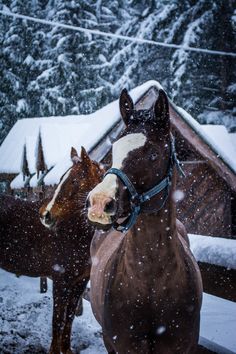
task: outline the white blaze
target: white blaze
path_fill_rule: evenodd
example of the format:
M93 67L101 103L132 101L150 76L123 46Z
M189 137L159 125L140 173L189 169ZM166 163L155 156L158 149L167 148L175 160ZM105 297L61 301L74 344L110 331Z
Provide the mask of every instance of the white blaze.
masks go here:
M113 163L112 167L120 169L122 167L123 163L123 162L130 152L142 146L144 146L147 138L146 137L143 133L133 133L135 134L130 134L123 137L117 141L113 144L112 153L113 159Z
M136 133L132 134L129 134L121 138L113 144L112 151L113 162L112 167L114 168L121 169L124 161L127 157L130 152L140 147L144 146L147 138L143 133ZM108 174L101 183L96 186L90 193L90 197L98 193L104 194L111 198L115 197L117 186L117 176L112 174Z
M48 204L45 210L44 214L47 214L45 213L50 212L60 191L63 184L67 179L69 177L71 170L72 169L69 169L62 179L60 183L58 185L55 191L52 199Z

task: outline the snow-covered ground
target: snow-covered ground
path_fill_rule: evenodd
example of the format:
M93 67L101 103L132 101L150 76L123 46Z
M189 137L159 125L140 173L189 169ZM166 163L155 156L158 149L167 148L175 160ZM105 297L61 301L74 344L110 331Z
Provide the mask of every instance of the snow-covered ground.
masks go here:
M8 273L0 269L0 354L46 354L50 345L51 329L52 300L51 293L51 283L49 280L49 291L45 294L39 294L39 278L22 277L18 278L13 274ZM208 345L208 347L220 354L232 353L236 353L236 304L230 301L223 300L211 295L204 294L203 305L201 315L201 343ZM89 302L84 299L84 314L80 317L76 317L73 324L72 345L75 353L88 354L106 354L101 335L101 329L93 316ZM223 347L228 350L218 349Z
M47 354L50 345L51 333L52 301L51 290L51 281L48 279L49 289L46 294L39 294L39 278L22 277L18 278L13 274L4 271L0 269L0 354ZM92 314L89 302L83 299L84 311L82 317L76 317L73 323L72 346L75 353L88 354L102 354L106 353L101 335L100 327Z

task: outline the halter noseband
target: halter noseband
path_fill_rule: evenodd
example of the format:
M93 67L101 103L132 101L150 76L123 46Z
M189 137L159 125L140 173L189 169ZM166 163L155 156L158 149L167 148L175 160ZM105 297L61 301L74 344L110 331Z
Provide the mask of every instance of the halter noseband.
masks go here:
M163 179L155 186L146 192L141 194L137 192L133 184L128 177L124 172L116 168L111 168L105 173L104 177L109 174L115 174L121 181L128 190L131 197L130 201L131 207L131 213L129 217L125 221L120 224L116 222L113 223L113 228L118 231L125 232L129 230L136 222L137 218L141 211L148 212L156 212L162 209L165 204L169 194L169 189L170 189L174 166L176 166L181 175L185 176L185 174L181 167L176 155L174 139L171 135L171 150L169 167L168 171L167 176ZM142 204L149 200L156 195L163 191L165 188L165 195L163 201L161 205L158 209L146 210L142 208Z

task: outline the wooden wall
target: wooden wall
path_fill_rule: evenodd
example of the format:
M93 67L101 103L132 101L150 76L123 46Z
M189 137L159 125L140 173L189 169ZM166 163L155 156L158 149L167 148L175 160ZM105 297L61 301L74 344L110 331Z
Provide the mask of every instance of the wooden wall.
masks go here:
M177 214L179 218L184 224L188 233L217 236L222 237L232 237L232 224L231 191L225 181L219 177L217 173L203 157L179 134L175 131L176 141L176 148L178 157L181 162L187 178L182 178L178 175L177 188L185 194L183 200L177 203Z
M179 178L177 186L184 194L184 199L177 204L177 212L178 216L185 226L188 233L217 236L222 237L231 236L231 194L225 182L220 178L216 174L208 165L209 164L202 162L196 163L185 163L184 168L186 175L186 179Z

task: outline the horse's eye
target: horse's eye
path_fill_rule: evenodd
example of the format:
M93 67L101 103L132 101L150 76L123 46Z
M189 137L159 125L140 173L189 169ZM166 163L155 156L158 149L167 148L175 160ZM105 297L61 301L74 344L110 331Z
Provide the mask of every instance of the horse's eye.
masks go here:
M151 162L152 161L154 161L158 158L158 154L156 153L152 153L150 157Z

